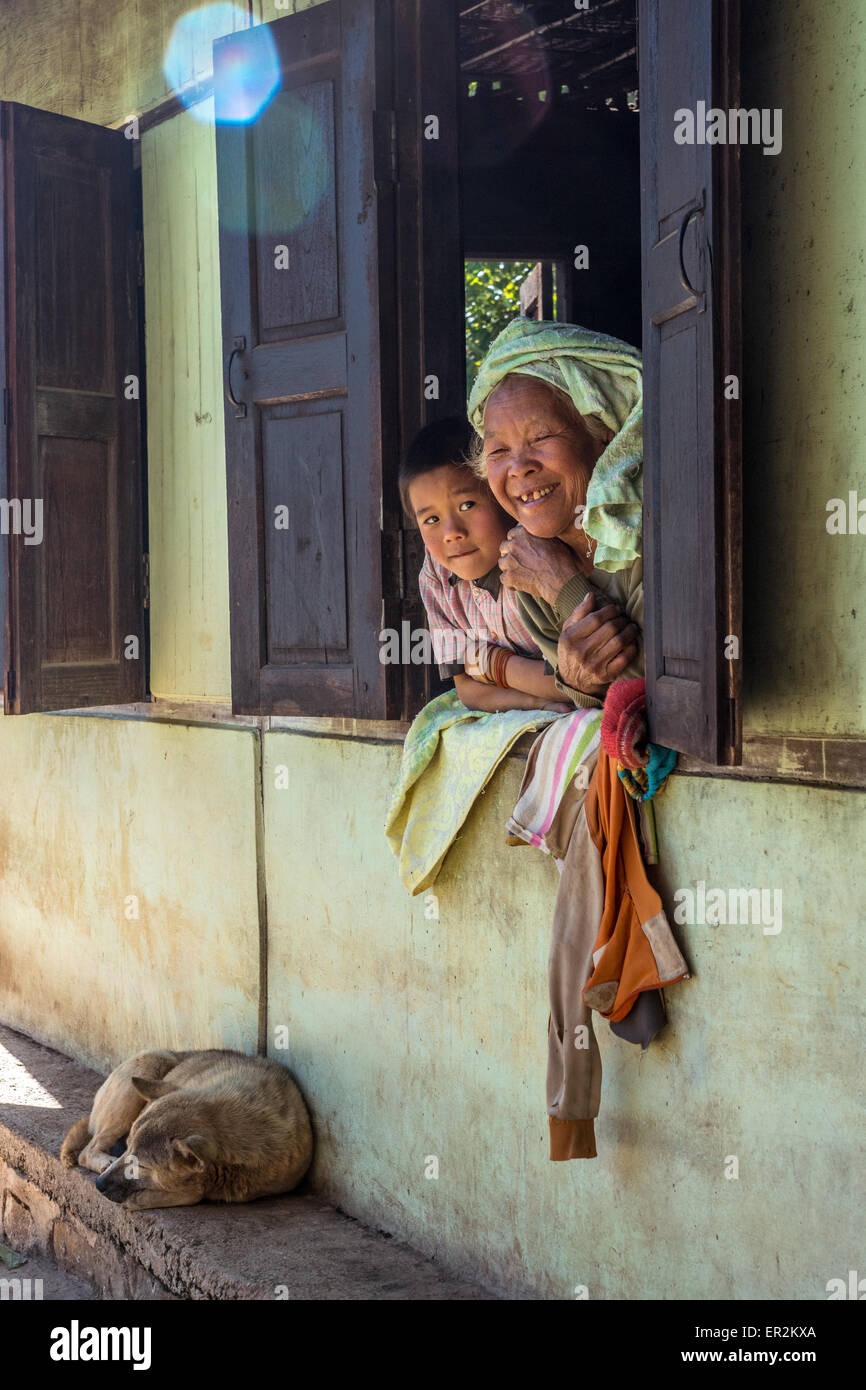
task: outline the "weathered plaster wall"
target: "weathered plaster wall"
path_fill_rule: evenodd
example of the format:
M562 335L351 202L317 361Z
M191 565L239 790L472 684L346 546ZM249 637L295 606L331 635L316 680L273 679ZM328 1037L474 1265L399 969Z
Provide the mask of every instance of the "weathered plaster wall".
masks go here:
M862 229L866 206L866 99L862 79L866 54L866 11L846 0L814 4L804 0L780 0L770 5L743 5L743 105L783 110L783 149L777 157L743 149L745 505L745 724L750 731L864 735L866 724L866 535L828 535L826 502L855 490L866 501L862 443L866 422L866 254Z
M106 125L117 125L131 114L144 112L171 95L162 66L175 23L187 12L206 8L192 0L3 0L0 54L0 97ZM245 0L230 6L211 6L213 37L248 26ZM191 61L183 81L193 82L205 69ZM254 0L259 19L261 4L271 0Z
M98 718L37 715L0 719L0 755L7 792L0 805L0 1018L96 1067L105 1068L146 1044L190 1047L220 1045L256 1050L259 973L258 901L256 888L254 734ZM138 919L126 917L128 894L138 897Z
M504 824L520 783L513 760L497 777L436 882L439 920L426 918L431 903L405 895L380 829L398 762L398 749L274 734L267 740L264 778L269 917L269 1008L271 1051L295 1069L315 1109L317 1128L316 1184L347 1210L414 1240L441 1259L549 1297L567 1299L584 1283L592 1298L822 1298L827 1279L857 1266L859 1235L849 1219L862 1203L864 1085L859 1057L866 947L852 927L856 906L849 868L852 846L863 843L864 795L679 778L658 802L666 895L704 879L709 886L782 887L782 931L766 936L760 924L676 928L694 976L667 991L671 1025L646 1054L599 1028L605 1072L596 1161L549 1162L545 1093L548 935L557 879L554 865L536 850L504 846ZM290 788L275 790L275 764L290 768ZM273 1048L279 1026L288 1028L288 1053ZM817 847L806 855L800 829L807 823ZM439 1157L439 1180L424 1177L430 1155ZM723 1175L730 1155L740 1160L737 1181Z
M215 147L213 127L185 113L143 134L142 160L145 260L149 537L151 580L151 691L162 698L231 698L231 682L222 354Z
M864 795L677 778L658 803L665 899L688 885L782 888L782 931L766 936L760 924L677 927L693 977L667 992L672 1024L646 1055L600 1030L605 1070L598 1161L553 1165L547 1159L544 1091L548 931L557 879L553 865L533 849L505 847L502 827L517 790L520 764L511 760L496 777L435 885L437 903L404 894L381 830L400 747L272 733L265 736L263 869L269 902L269 1049L295 1070L313 1108L317 1133L316 1185L350 1212L410 1237L439 1258L523 1292L568 1299L584 1283L593 1297L823 1297L826 1280L856 1266L858 1236L849 1216L862 1202L864 1095L859 1043L866 965L854 862L863 851ZM255 1049L259 1016L254 733L90 718L35 716L0 721L9 796L0 815L0 1010L2 1019L104 1070L146 1042ZM139 920L123 915L129 893L139 896ZM289 789L276 788L276 765L289 767ZM423 1176L429 1155L439 1158L439 1180ZM739 1159L738 1181L723 1176L729 1155Z

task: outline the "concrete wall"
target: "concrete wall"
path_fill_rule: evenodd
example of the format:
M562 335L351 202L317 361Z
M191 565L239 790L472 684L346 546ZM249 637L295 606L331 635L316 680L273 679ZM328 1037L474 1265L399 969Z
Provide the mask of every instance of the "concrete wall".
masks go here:
M847 1L775 0L773 4L744 5L742 105L783 110L783 149L775 158L751 147L742 151L744 306L745 727L751 732L802 732L864 736L866 724L866 542L861 535L828 535L826 502L858 488L866 499L861 443L866 423L866 267L862 231L866 205L866 97L861 80L866 46L866 16Z
M345 1207L478 1274L558 1299L585 1283L592 1297L824 1297L825 1284L861 1260L850 1212L862 1206L862 1080L855 1020L865 985L857 863L863 852L864 794L676 777L658 805L665 896L690 885L782 888L783 931L766 937L759 926L679 928L694 977L668 991L672 1026L645 1056L602 1031L605 1076L597 1161L553 1165L547 1160L544 1091L547 933L557 878L544 856L501 843L520 770L512 759L497 776L437 882L438 920L403 892L381 832L399 745L264 733L263 819L256 828L258 733L240 727L190 728L122 719L37 716L0 720L0 759L8 788L0 815L0 1018L103 1069L143 1042L255 1047L258 1039L260 892L267 889L269 1046L298 1072L318 1127L315 1184ZM864 265L858 239L863 185L862 23L844 0L779 4L745 8L743 103L784 108L784 147L777 160L744 150L746 498L746 729L863 735L863 540L826 534L826 501L853 488L862 410ZM156 695L215 699L229 695L226 534L212 133L184 114L144 137L153 672ZM0 95L110 123L163 97L160 51L182 4L83 3L81 30L42 0L5 4ZM276 790L275 765L290 767L290 789ZM139 921L123 916L129 893L139 895ZM423 1177L427 1155L439 1157L439 1180ZM726 1156L739 1158L739 1179L724 1178Z
M858 1266L860 1236L850 1218L862 1202L864 1084L859 1060L866 945L853 928L850 847L862 842L866 795L677 778L658 801L665 897L704 878L709 886L782 887L782 930L766 936L760 924L677 928L693 977L666 991L671 1024L645 1054L599 1027L604 1073L597 1160L553 1164L548 1160L545 1094L548 938L557 877L554 864L537 850L504 846L504 824L519 788L519 764L512 759L497 776L435 884L439 918L427 919L424 897L406 898L381 835L382 810L398 765L399 749L274 734L267 740L264 777L268 856L270 1034L288 1028L288 1060L314 1103L317 1126L316 1184L346 1210L405 1234L441 1260L551 1298L568 1299L582 1283L592 1298L822 1298L827 1279ZM290 789L274 790L276 762L290 767ZM816 844L807 854L800 833L777 833L807 824ZM424 1177L430 1155L439 1157L439 1180ZM738 1157L739 1179L724 1177L728 1156Z
M9 797L0 818L0 1018L104 1070L140 1044L256 1047L258 1007L257 867L264 871L268 910L268 1050L295 1070L313 1110L318 1144L313 1183L347 1210L410 1238L440 1259L520 1292L567 1299L583 1283L593 1297L822 1297L826 1280L856 1266L858 1233L850 1221L863 1166L860 1019L866 969L850 855L862 840L863 794L676 778L658 804L664 896L704 879L709 886L782 888L782 931L769 937L756 925L678 928L693 977L668 991L671 1025L645 1055L600 1029L605 1072L597 1161L550 1164L544 1096L547 944L556 877L552 863L534 849L505 847L503 826L519 785L520 763L508 760L439 875L435 904L405 896L380 830L400 746L276 733L265 736L263 841L255 853L255 733L81 717L41 716L0 722ZM423 1176L430 1155L439 1158L439 1180ZM139 897L139 919L124 916L130 893ZM275 787L280 763L290 768L289 788ZM740 1161L736 1182L723 1176L731 1155Z
M149 542L151 585L151 689L155 696L172 699L231 699L226 486L215 143L213 127L182 114L148 132L142 137L142 189L144 210Z
M7 793L0 803L0 1016L7 1023L104 1070L151 1038L156 1046L235 1046L255 1051L259 995L259 943L255 832L255 734L114 719L37 715L0 719L0 754Z
M72 5L66 0L2 0L3 41L0 47L0 97L106 125L117 125L127 116L152 108L171 94L162 67L175 22L188 12L206 7L180 0L78 0ZM213 18L208 27L212 38L247 26L246 1L208 7ZM182 79L190 83L201 75L202 65L192 59ZM260 19L262 3L270 8L270 0L255 0L255 11Z

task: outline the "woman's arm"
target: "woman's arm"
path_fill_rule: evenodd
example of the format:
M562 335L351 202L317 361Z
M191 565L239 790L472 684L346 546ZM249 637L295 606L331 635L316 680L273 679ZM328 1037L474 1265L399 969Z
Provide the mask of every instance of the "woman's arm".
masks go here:
M616 583L615 596L587 581L583 575L575 575L563 588L554 607L539 598L522 592L518 593L518 604L524 625L556 673L555 680L558 695L581 707L601 707L609 682L620 677L643 676L643 599L642 566L639 558ZM602 636L602 646L612 637L613 643L604 654L611 666L589 671L584 657L589 656L591 665L597 666L589 649L599 642L598 628L612 621ZM613 659L625 653L627 665Z
M562 702L562 698L555 688L552 677L544 677L550 684L550 694L538 695L514 688L506 689L478 681L464 674L453 677L459 700L469 709L487 712L496 712L513 709L553 709L559 712L566 712L570 707ZM543 662L528 663L543 668ZM509 672L513 663L509 660Z
M595 594L590 593L563 625L558 644L558 670L560 679L566 686L602 702L610 683L624 674L640 653L642 640L641 628L631 620L618 604L601 601L596 607Z

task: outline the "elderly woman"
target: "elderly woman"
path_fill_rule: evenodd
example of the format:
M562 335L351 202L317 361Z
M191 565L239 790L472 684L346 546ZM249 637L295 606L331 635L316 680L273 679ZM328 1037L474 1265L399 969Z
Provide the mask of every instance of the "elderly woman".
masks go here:
M480 438L475 464L503 508L520 524L509 532L499 554L502 583L517 590L524 621L553 669L558 689L582 711L571 716L578 729L550 727L535 742L510 828L556 856L561 874L554 915L549 968L550 1000L547 1087L551 1160L595 1157L594 1121L601 1101L601 1060L592 1027L592 1012L581 996L594 965L593 946L605 899L604 878L585 818L585 793L566 755L543 758L538 749L547 740L589 762L598 746L599 710L610 683L619 676L642 676L642 375L640 354L624 342L571 325L520 319L510 323L489 348L470 397L468 414ZM659 990L641 993L630 1015L612 1030L645 1046L664 1021ZM558 808L529 833L529 822L515 819L524 804ZM546 783L540 766L571 767L564 789Z
M518 591L524 620L555 673L557 688L578 707L599 707L613 679L643 674L642 643L643 593L641 551L642 374L640 353L619 340L572 325L516 319L491 344L469 399L469 417L481 439L475 464L503 508L518 522L501 549L501 583Z

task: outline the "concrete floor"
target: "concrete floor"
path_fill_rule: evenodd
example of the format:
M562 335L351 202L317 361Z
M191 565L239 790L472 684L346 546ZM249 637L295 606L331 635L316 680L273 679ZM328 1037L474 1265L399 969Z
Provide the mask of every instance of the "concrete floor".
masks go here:
M45 1254L37 1253L26 1256L26 1262L12 1270L7 1270L0 1261L0 1278L9 1281L20 1278L22 1299L48 1301L104 1301L112 1296L99 1293L90 1283L62 1270L52 1258ZM8 1300L15 1296L11 1292L5 1295ZM0 1302L4 1296L0 1285Z
M0 1269L0 1277L43 1278L43 1298L78 1298L75 1286L83 1285L90 1299L343 1300L497 1300L499 1292L459 1277L387 1232L369 1228L323 1201L304 1184L289 1195L238 1205L212 1204L129 1213L96 1192L96 1174L64 1167L58 1159L62 1138L72 1122L87 1113L102 1077L59 1053L0 1025L0 1242L28 1256L28 1263L15 1270ZM93 1279L97 1294L83 1279Z

